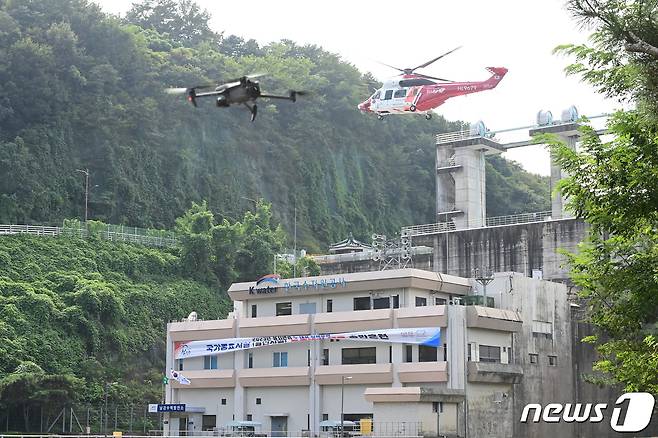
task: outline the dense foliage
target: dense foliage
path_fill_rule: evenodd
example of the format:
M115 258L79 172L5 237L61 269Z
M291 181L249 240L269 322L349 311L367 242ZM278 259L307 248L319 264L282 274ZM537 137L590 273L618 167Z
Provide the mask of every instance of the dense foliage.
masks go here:
M23 418L17 412L33 405L57 409L72 401L96 402L102 398L105 382L117 381L119 385L113 396L114 400L160 400L160 379L164 368L165 322L185 317L193 310L205 319L225 317L231 307L228 299L215 288L183 276L178 250L158 250L135 245L108 242L98 239L83 240L73 237L4 236L0 240L0 411L15 411L13 418Z
M7 1L0 1L0 166L0 223L60 223L64 217L84 216L84 178L76 169L90 169L90 217L104 222L154 228L170 228L192 201L207 200L210 210L225 217L237 217L252 206L248 198L262 197L273 204L274 214L291 235L295 207L300 245L316 252L352 232L364 240L374 231L392 233L402 225L434 221L433 134L460 127L439 117L429 122L420 117L393 117L382 122L358 113L356 104L370 94L375 79L321 48L284 41L260 47L255 41L214 33L207 25L208 15L190 1L151 0L135 5L124 20L107 16L87 0ZM181 97L164 94L164 87L196 84L263 71L270 74L261 81L265 91L282 92L292 88L311 91L312 95L296 103L261 102L258 120L252 124L244 108L217 109L207 100L195 109ZM494 159L488 169L495 182L500 174L514 183L489 184L495 214L548 209L546 182Z
M608 123L613 139L604 142L589 128L584 130L581 150L576 152L552 139L558 163L572 176L561 183L561 190L568 197L571 208L591 225L589 238L570 259L575 283L582 288L581 294L588 306L588 318L598 329L597 334L585 340L596 344L602 358L594 368L603 373L603 382L623 385L629 391L647 391L658 395L658 249L658 99L658 9L655 2L588 1L572 0L569 4L575 15L596 29L591 45L567 46L558 49L576 56L577 62L569 67L568 71L581 74L605 94L634 102L636 109L615 114Z

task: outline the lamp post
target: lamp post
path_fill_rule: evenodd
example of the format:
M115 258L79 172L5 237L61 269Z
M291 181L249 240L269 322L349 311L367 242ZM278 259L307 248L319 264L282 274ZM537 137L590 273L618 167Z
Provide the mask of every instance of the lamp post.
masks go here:
M85 223L87 222L88 218L88 206L89 184L89 173L88 168L83 169L76 169L76 171L84 174L85 176Z
M344 436L344 388L345 380L349 380L353 378L350 376L341 376L341 406L340 427L340 431L341 437Z
M109 388L117 384L117 382L106 382L105 385L104 403L105 405L105 418L103 431L104 435L107 435L108 411L108 407L107 406L108 400L108 396ZM115 416L115 422L116 420L116 414Z

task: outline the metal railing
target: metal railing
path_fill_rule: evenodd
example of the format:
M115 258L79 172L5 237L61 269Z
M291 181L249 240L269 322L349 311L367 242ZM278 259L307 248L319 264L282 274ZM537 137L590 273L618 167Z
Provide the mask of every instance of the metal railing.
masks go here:
M441 133L436 135L436 143L438 144L449 143L457 141L470 139L482 137L481 131L475 128L470 128L468 129L445 133Z
M522 223L538 222L552 219L552 211L541 211L542 212L516 214L504 216L490 217L486 218L486 226L491 227L495 226L508 225Z
M439 222L437 223L416 225L412 226L403 227L400 234L405 233L410 236L415 236L428 235L452 231L456 230L456 225L452 222Z
M169 232L162 232L161 235L150 235L147 233L161 234L156 230L149 230L132 227L127 227L112 225L106 225L99 229L90 233L105 240L143 244L148 246L167 247L175 246L179 244L178 238L173 237L173 233ZM21 225L0 225L0 235L30 234L31 235L56 237L57 236L67 236L85 238L89 236L90 232L84 226L76 227L64 227Z
M414 236L429 235L453 231L461 229L466 229L483 228L482 222L472 223L465 226L458 227L454 222L442 222L402 227L401 233L406 233L410 236ZM552 219L552 211L540 211L542 212L526 213L486 218L486 227L492 227L546 221Z

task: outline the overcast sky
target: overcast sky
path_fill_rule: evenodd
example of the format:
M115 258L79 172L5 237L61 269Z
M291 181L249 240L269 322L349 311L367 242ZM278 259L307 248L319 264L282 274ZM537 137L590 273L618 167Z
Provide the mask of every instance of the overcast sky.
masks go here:
M444 2L423 0L405 1L343 1L323 2L294 0L260 1L197 0L198 4L212 14L211 26L214 30L254 39L263 44L285 38L301 43L317 44L337 54L363 71L371 71L380 81L395 74L394 70L376 63L380 61L400 67L413 67L460 45L461 49L421 71L458 81L487 79L488 74L483 68L489 66L505 66L510 71L495 90L449 100L435 111L450 120L484 121L488 128L495 130L532 125L539 109L551 110L555 119L559 119L561 111L571 105L576 105L581 115L591 116L612 111L620 105L596 94L592 88L575 77L566 77L563 71L570 59L551 54L553 48L559 44L585 42L590 31L581 29L559 0L507 0L499 2L484 0L467 0ZM528 171L548 175L550 170L547 152L540 145L512 150L504 155L521 163ZM135 0L95 0L107 12L123 15ZM501 139L510 141L526 138L527 129L516 133L498 135Z

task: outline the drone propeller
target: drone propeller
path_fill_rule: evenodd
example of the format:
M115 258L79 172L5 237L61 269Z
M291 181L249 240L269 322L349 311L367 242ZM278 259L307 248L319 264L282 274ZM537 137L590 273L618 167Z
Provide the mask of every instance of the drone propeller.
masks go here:
M266 75L266 73L254 73L256 74L245 75L239 78L232 79L225 82L225 84L236 82L244 83L248 80L253 79L255 79Z
M187 92L188 90L188 88L166 88L165 91L165 93L170 94L183 94Z

